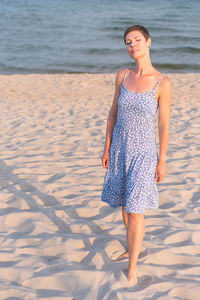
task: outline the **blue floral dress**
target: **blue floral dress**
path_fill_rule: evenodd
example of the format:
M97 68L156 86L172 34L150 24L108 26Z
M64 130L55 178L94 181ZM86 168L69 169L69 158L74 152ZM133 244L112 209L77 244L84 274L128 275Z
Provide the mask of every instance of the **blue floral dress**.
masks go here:
M127 70L124 77L118 102L118 111L117 120L113 129L112 140L109 153L109 162L104 179L101 197L101 200L107 203L112 207L125 206L128 213L144 214L144 209L155 209L159 207L158 200L159 200L157 187L155 179L155 171L158 160L158 156L154 131L154 121L159 105L156 99L156 89L160 81L166 75L163 74L153 89L146 92L134 92L127 89L124 85L124 81L128 70Z

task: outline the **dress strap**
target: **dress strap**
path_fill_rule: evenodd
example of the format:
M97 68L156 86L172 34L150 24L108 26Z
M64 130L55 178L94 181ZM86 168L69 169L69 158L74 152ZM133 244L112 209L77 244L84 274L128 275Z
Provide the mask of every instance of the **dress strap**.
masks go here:
M128 69L127 69L124 75L123 80L123 85L128 71Z
M162 75L158 81L155 86L155 90L162 79L165 75L166 74L162 74Z

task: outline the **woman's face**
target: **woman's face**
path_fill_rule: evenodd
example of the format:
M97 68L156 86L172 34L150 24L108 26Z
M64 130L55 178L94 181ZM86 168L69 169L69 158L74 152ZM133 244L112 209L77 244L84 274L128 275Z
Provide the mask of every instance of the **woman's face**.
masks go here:
M128 52L130 57L134 59L137 59L147 54L148 51L149 53L149 48L151 41L151 39L146 40L142 33L139 31L130 31L126 36L126 48Z

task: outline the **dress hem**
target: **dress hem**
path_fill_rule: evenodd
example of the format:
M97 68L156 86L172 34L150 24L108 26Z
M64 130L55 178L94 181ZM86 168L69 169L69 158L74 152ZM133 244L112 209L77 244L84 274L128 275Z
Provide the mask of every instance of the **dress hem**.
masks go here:
M130 213L140 214L144 214L145 212L145 210L151 210L159 209L159 204L158 206L150 207L144 207L144 210L142 211L137 211L139 210L135 211L132 211L125 209L125 212ZM108 202L104 200L101 200L102 202L107 203L110 207L115 208L122 207L122 206L126 207L126 205L120 204L116 205L118 206L113 206Z

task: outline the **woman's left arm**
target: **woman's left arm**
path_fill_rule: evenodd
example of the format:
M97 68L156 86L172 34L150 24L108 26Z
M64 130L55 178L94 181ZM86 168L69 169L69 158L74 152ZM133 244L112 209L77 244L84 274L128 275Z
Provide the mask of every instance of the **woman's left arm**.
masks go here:
M169 78L165 76L161 82L160 81L159 90L159 113L158 120L159 142L160 145L159 150L159 159L156 167L155 178L156 182L161 182L165 176L166 174L166 168L167 152L169 136L170 120L171 105L172 89L171 83Z

